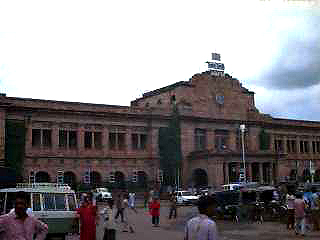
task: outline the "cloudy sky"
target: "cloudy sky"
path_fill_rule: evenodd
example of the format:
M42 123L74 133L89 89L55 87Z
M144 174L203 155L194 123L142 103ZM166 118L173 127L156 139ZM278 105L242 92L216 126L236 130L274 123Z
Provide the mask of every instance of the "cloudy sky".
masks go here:
M120 105L129 105L131 100L141 97L142 93L180 81L187 81L195 74L206 70L205 61L210 60L211 52L219 52L226 67L226 72L239 79L243 85L256 93L256 105L261 112L277 117L320 121L320 5L318 0L303 1L299 0L234 0L199 0L195 1L181 0L119 0L115 1L83 0L28 1L0 0L0 91L7 94L7 96Z

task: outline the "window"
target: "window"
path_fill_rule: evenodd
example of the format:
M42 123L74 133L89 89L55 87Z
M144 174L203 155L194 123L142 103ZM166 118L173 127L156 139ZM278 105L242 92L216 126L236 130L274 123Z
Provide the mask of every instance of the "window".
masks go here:
M320 141L317 141L316 144L316 152L319 153L320 153Z
M68 200L68 204L70 212L71 211L75 211L77 207L76 205L76 201L75 200L74 195L70 194L67 195Z
M41 207L40 194L38 193L33 193L32 196L32 211L41 211Z
M69 148L76 148L77 146L77 132L75 131L69 131Z
M296 141L294 140L287 140L287 152L290 153L295 153L296 151Z
M51 147L52 143L51 139L51 135L52 131L48 129L44 129L43 132L43 146L47 147Z
M277 139L274 141L275 151L278 152L283 152L283 141L281 140Z
M304 141L304 147L305 153L309 153L309 142L308 141Z
M84 140L84 144L85 148L92 148L92 132L85 132Z
M39 129L32 129L32 146L37 146L37 147L41 145L41 130Z
M312 152L315 153L316 153L316 142L314 141L312 141Z
M124 150L125 148L125 134L123 133L118 133L118 146L119 150Z
M44 195L43 193L44 209L45 210L55 210L55 207L54 194L50 193L45 193Z
M62 148L66 148L67 146L67 131L65 130L59 130L59 147Z
M66 210L65 197L65 195L63 194L55 194L55 198L56 210Z
M300 141L300 153L304 153L304 145L303 141Z
M111 150L115 150L116 148L116 133L109 133L109 149Z
M110 132L109 135L109 146L110 150L125 150L126 146L125 135L126 137L125 133L120 133Z
M146 149L147 135L145 134L139 134L135 133L131 135L132 143L132 149L135 150L142 150Z
M102 133L100 132L94 132L94 142L95 148L100 149L102 148Z
M195 150L197 151L206 149L206 142L207 144L206 135L206 130L204 129L195 129Z
M221 130L217 129L219 130L215 130L215 149L218 151L224 150L228 148L228 137L229 133L228 130Z

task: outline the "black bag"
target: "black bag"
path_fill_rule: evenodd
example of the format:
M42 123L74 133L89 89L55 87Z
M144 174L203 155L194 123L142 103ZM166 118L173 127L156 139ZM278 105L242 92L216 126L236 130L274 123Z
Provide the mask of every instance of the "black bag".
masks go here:
M104 240L115 240L116 238L116 230L114 229L109 229L105 228L103 239Z

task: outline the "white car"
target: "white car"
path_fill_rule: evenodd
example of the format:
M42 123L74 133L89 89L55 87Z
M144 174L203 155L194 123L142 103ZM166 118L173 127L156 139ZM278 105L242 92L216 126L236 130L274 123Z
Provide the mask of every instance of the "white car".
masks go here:
M177 204L194 204L198 201L199 197L192 194L192 192L188 191L176 191Z
M96 188L93 192L97 201L106 201L110 199L112 199L112 194L107 190L109 189L103 188Z

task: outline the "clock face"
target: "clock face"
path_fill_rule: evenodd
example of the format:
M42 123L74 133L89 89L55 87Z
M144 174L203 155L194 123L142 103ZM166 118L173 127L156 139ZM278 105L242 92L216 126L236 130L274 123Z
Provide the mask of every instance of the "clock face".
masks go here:
M216 95L216 99L217 103L221 105L224 104L224 96L222 95Z

